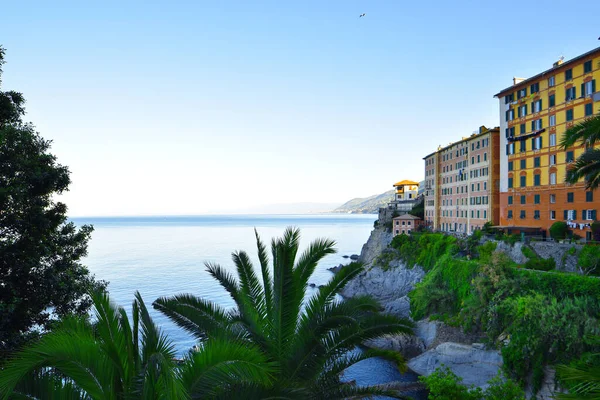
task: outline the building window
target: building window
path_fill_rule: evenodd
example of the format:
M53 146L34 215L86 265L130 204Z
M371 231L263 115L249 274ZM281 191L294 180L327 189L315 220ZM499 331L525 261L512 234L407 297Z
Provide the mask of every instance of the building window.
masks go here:
M526 142L527 141L524 140L520 141L520 152L526 152Z
M538 220L539 218L540 220L540 211L538 210L534 210L534 219Z
M527 88L525 88L518 91L517 92L517 99L520 99L527 96Z
M513 196L511 195L512 196L508 196L508 205L512 205L513 203Z
M551 212L550 210L550 218L551 220L555 220L556 218L556 211L552 210Z
M532 150L538 150L542 148L542 138L540 135L539 137L533 138L532 141Z
M556 134L552 133L554 134L550 134L549 138L550 140L550 146L556 146Z
M592 191L588 191L587 193L586 191L586 202L593 202L593 193Z
M584 82L586 83L582 84L582 96L584 97L592 95L595 91L595 80L591 80L593 81Z
M567 195L567 202L571 203L574 202L574 193L572 192L568 192Z
M573 87L566 89L566 101L570 101L575 99L576 97L576 89L574 85Z
M484 182L484 190L487 190L487 182Z
M556 156L555 154L551 154L549 157L549 165L556 165Z
M566 162L573 162L574 160L574 152L572 151L567 151L566 154Z
M555 76L552 76L548 78L548 86L551 87L555 86Z
M541 175L539 174L535 174L534 177L534 186L540 186L541 184Z
M526 211L524 210L520 210L520 219L525 219L526 217Z
M574 117L573 116L573 109L568 109L570 110L566 110L566 121L572 121Z
M514 94L512 93L506 96L505 97L505 104L506 104L510 103L514 101Z
M549 118L549 126L551 127L556 125L556 115L550 115Z
M592 70L592 61L590 60L584 63L584 73L590 73Z
M553 94L549 96L549 107L554 107L555 105L555 94Z
M532 94L538 92L539 92L539 82L537 83L535 83L530 86L531 95Z
M480 210L477 210L477 217L479 220L480 216Z
M535 157L534 160L534 167L540 167L540 157Z
M520 204L524 205L525 203L526 205L526 197L525 195L521 195L520 198Z
M556 183L556 173L550 173L550 184L555 185Z
M526 187L526 176L521 176L520 179L520 187Z
M512 210L508 210L507 218L510 219L514 218L513 217L513 212Z
M541 112L542 108L542 101L541 99L532 103L532 111L533 113L537 113Z
M526 159L521 159L520 162L520 169L526 169Z
M538 194L534 195L534 204L540 204L540 196L541 195Z
M593 115L593 103L587 103L589 104L585 104L585 116L589 116Z
M520 134L525 134L526 130L526 124L520 124Z
M569 69L565 71L565 81L567 81L572 80L573 76L573 72L572 69Z
M542 119L532 120L532 131L542 130Z
M554 204L555 202L556 204L556 195L554 194L550 194L550 203Z
M512 121L514 118L514 111L515 110L511 109L507 111L506 112L506 120L508 121ZM472 144L472 150L474 150L474 144Z
M513 178L508 178L508 188L513 188Z
M513 171L513 161L509 161L508 164L508 171Z
M484 158L483 156L485 162L486 160L487 162L487 153L485 153L483 154Z

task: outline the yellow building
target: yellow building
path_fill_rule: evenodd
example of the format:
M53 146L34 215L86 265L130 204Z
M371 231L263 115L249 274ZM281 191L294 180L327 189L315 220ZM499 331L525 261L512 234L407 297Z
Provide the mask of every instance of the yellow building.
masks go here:
M565 130L600 112L600 93L596 93L596 81L600 79L600 47L566 62L558 61L549 69L528 79L514 78L512 86L502 90L495 95L499 100L501 127L501 146L500 167L500 225L518 230L535 230L546 231L555 221L566 221L575 228L573 232L588 239L592 236L588 225L596 218L596 209L600 203L600 193L586 192L583 183L568 186L565 182L566 168L586 150L583 146L576 146L565 151L559 145Z

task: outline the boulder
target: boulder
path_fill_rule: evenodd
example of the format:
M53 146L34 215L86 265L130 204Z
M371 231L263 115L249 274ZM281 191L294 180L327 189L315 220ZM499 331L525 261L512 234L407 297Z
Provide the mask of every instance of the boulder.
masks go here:
M488 386L487 382L496 376L502 367L502 359L501 355L498 351L478 349L470 345L449 342L445 342L430 350L408 361L409 368L418 374L428 376L443 365L449 368L453 373L462 378L465 385L474 385L478 387L485 388Z
M403 334L399 334L397 335L387 335L374 339L369 340L363 344L368 347L383 350L392 350L401 353L406 358L412 358L417 356L425 351L425 347L423 340L413 335Z
M421 281L424 275L424 271L419 267L415 267L411 269L405 267L404 264L398 263L396 265L385 270L379 267L374 267L362 273L347 284L341 293L343 297L351 297L365 295L371 296L381 304L385 312L393 315L406 318L410 318L410 302L407 296L417 282Z
M334 273L334 274L340 271L344 266L343 264L339 264L338 266L334 267L328 268L328 270Z

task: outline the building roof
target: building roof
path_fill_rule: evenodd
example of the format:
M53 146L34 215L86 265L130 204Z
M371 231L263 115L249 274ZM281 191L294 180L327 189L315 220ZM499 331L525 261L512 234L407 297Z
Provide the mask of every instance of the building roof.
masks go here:
M410 214L406 214L396 217L394 217L393 220L420 220L422 219L418 217Z
M482 126L479 132L475 134L475 133L468 137L463 138L457 141L443 147L438 148L438 150L428 155L423 158L424 160L435 154L448 149L449 148L460 143L475 139L486 134L491 133L499 133L499 127L489 128Z
M553 67L545 71L511 86L502 90L498 93L493 96L495 97L499 97L507 92L512 92L516 90L521 87L525 86L542 77L556 70L573 64L580 60L589 56L596 53L600 53L600 47L594 49L563 63L559 65Z
M396 183L392 186L396 186L413 185L419 185L419 183L414 181L407 180L403 180L401 181Z

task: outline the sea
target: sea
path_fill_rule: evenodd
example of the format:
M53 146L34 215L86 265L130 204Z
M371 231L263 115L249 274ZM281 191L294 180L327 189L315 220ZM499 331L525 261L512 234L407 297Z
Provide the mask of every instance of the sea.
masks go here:
M84 263L95 277L109 282L108 289L112 301L126 309L130 314L135 292L140 292L155 322L171 339L180 358L196 344L195 339L151 307L152 302L162 296L170 296L181 293L189 293L212 301L226 308L233 307L234 303L227 293L206 271L205 262L217 263L235 274L235 268L231 259L231 252L242 250L248 253L255 265L259 266L256 250L255 229L268 247L272 238L281 236L286 228L291 226L301 228L301 250L315 239L324 237L335 240L337 252L324 258L309 281L317 287L325 283L333 276L328 268L349 262L349 257L360 252L372 229L376 216L367 214L313 214L307 215L217 215L195 216L72 218L76 225L92 224L94 228ZM383 359L373 359L360 362L345 372L344 379L355 380L357 385L378 384L393 381L416 381L416 375L409 372L402 375L393 364ZM319 289L309 289L309 296Z

